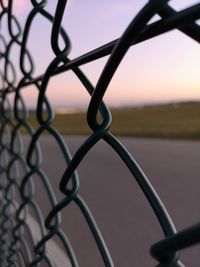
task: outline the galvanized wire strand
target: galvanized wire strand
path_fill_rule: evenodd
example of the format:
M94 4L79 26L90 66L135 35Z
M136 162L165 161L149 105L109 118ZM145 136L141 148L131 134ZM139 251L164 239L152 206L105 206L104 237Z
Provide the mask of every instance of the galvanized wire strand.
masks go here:
M23 27L19 23L13 9L13 0L9 0L7 5L0 0L2 11L0 15L0 40L1 44L0 61L3 67L0 71L0 78L2 82L0 90L1 97L0 102L0 237L0 266L42 266L43 263L53 267L56 263L47 252L47 244L55 237L59 239L73 267L79 267L78 260L69 240L60 225L62 212L70 203L75 203L89 227L105 266L110 267L115 265L97 223L86 202L79 194L80 183L77 169L86 155L100 140L104 140L122 160L144 193L154 212L162 228L166 238L154 245L151 249L152 256L160 262L160 266L183 266L178 259L178 251L184 247L198 243L200 239L198 235L199 226L177 233L172 221L167 211L152 185L134 158L113 134L109 132L112 121L112 114L103 100L105 94L109 88L109 84L120 63L131 46L173 29L177 29L196 41L200 42L200 27L195 21L200 18L200 3L178 12L171 8L169 0L150 0L135 17L120 38L93 50L73 60L69 60L70 52L73 47L62 23L64 13L67 8L67 0L58 0L54 16L46 10L47 1L30 0L32 8ZM52 125L54 114L52 107L46 96L50 79L55 75L68 71L72 71L91 97L88 104L87 119L91 133L78 148L73 156L60 133ZM28 49L28 43L31 27L38 15L49 21L51 25L51 48L55 56L51 63L47 66L44 74L34 78L34 61ZM47 131L53 137L65 161L66 167L62 177L55 177L60 180L59 189L64 196L58 203L52 186L48 177L42 168L42 152L39 144L42 134ZM29 121L29 113L22 95L22 90L32 84L38 92L36 115L39 126L34 130ZM79 66L107 55L110 55L97 82L94 87L85 74L80 70ZM35 190L39 190L36 185L36 179L39 180L45 192L51 207L45 217L35 197ZM31 210L40 229L39 238L35 237L28 222ZM25 129L31 140L27 150L27 155L24 154L21 129ZM19 66L15 65L10 56L11 51L14 46L20 47ZM2 27L3 21L7 20L9 40L4 37ZM150 19L157 13L162 19L149 24ZM11 105L9 98L10 94L14 94L14 106ZM64 43L64 48L60 49L59 42L60 36ZM17 69L21 71L22 77L19 81ZM101 116L101 124L97 120L98 111ZM19 199L15 200L17 194L21 195ZM187 241L183 240L187 235Z

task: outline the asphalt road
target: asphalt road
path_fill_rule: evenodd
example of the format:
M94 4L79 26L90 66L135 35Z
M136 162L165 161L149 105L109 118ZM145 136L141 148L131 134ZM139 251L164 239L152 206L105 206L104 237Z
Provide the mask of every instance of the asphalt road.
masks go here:
M87 155L81 163L78 169L80 180L80 193L87 203L91 210L101 230L114 261L115 266L126 267L134 266L137 267L145 267L156 266L156 261L152 259L148 252L151 244L163 238L163 234L154 214L140 189L132 176L129 172L124 164L110 147L101 140ZM200 142L187 141L153 140L142 139L120 138L121 142L125 145L144 171L152 183L167 209L177 229L180 230L195 223L199 222L200 182ZM68 236L72 244L79 261L81 267L88 267L93 266L98 267L103 266L102 261L93 239L80 211L74 204L70 204L62 213L62 227ZM49 136L45 136L40 139L43 155L43 162L42 167L49 177L59 200L62 196L57 188L61 177L65 169L66 165L63 159L62 154L53 138ZM199 263L200 246L196 246L181 252L181 259L186 266L197 267ZM42 187L36 183L36 199L46 214L48 210L48 207ZM73 154L81 143L84 141L85 137L65 137L65 140ZM25 143L27 144L29 140L25 136Z

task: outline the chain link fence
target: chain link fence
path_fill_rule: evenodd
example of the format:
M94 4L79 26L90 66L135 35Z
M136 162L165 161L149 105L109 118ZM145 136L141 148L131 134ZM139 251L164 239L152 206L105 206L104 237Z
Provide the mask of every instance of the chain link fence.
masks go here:
M13 9L13 0L5 1L1 0L0 29L0 76L1 80L0 117L0 214L0 263L1 267L10 266L58 266L56 259L48 252L47 247L52 238L58 238L62 244L66 254L66 267L69 260L71 266L75 267L80 266L69 240L61 227L62 210L73 203L79 208L93 236L105 266L114 266L113 261L103 237L93 216L86 203L79 193L80 183L77 168L90 150L101 140L107 143L119 156L137 182L151 206L163 230L165 238L152 246L150 250L151 254L158 262L159 266L184 266L179 260L178 251L200 242L200 224L191 227L180 232L177 232L169 215L150 182L128 151L109 130L112 120L111 112L103 100L104 95L113 76L123 58L130 47L138 43L149 39L176 28L194 40L200 42L200 27L196 21L200 18L200 4L196 4L178 12L170 6L170 1L164 0L150 0L133 19L120 38L95 49L72 60L68 58L71 48L70 40L62 24L63 13L67 7L67 0L58 0L55 14L50 14L45 7L47 1L30 0L32 8L23 26L21 26ZM46 94L50 78L56 75L70 71L77 77L91 97L87 109L87 123L91 130L91 134L77 150L72 157L68 147L60 133L52 125L54 118L54 112ZM34 60L29 51L28 42L30 29L38 15L51 23L51 47L55 56L42 75L35 77L34 72ZM61 177L55 177L60 180L59 189L63 197L58 201L55 194L54 189L42 167L42 153L39 142L45 131L55 139L57 145L61 152L66 165L66 169ZM22 94L24 87L27 91L30 86L34 86L38 93L36 116L39 126L34 129L30 123L28 110ZM91 62L105 56L109 56L98 81L95 87L80 68L81 65ZM35 185L35 176L39 179L51 206L45 217L35 197L35 190L39 190ZM19 68L11 56L11 51L14 46L20 49ZM20 129L25 129L31 140L26 153L23 144L23 135ZM36 235L29 223L30 209L36 219L36 226L38 234ZM150 19L157 13L161 18L157 21L149 24ZM63 38L64 48L60 49L59 38ZM97 117L98 112L101 117L101 123ZM11 94L14 100L12 104L10 98Z

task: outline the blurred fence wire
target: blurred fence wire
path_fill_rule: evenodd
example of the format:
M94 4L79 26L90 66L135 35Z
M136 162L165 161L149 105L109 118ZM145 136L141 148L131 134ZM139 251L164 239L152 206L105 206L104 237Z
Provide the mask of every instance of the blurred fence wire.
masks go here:
M180 11L175 11L167 0L150 0L134 18L120 38L95 49L72 60L68 59L71 49L70 40L62 24L63 13L67 7L67 0L60 0L56 2L57 6L55 14L51 14L45 9L47 1L30 0L32 7L24 25L20 25L13 7L14 0L0 1L1 10L0 19L0 76L1 80L0 89L0 216L0 263L1 267L10 266L37 266L45 264L49 266L56 266L56 258L52 259L52 255L47 252L47 245L53 237L59 239L65 249L66 257L74 267L80 266L69 240L60 226L62 212L70 203L75 203L84 217L96 242L99 251L105 266L114 266L113 261L102 235L94 218L86 203L79 193L80 186L77 168L90 149L103 139L120 157L136 180L156 215L166 238L152 245L150 249L151 255L160 262L160 266L183 266L178 257L179 250L200 242L200 225L196 225L177 233L171 219L153 187L134 159L116 137L109 132L109 128L112 122L111 112L102 99L115 72L127 51L131 46L172 30L176 29L200 43L200 28L197 21L200 17L200 4L196 4ZM91 97L87 109L87 122L91 130L91 134L77 150L72 158L68 147L61 135L52 125L54 118L54 113L46 94L50 78L56 75L70 71L75 74ZM38 76L34 76L34 61L29 50L28 44L30 29L38 15L49 21L51 25L51 47L55 56L51 63L46 68L46 72ZM59 189L62 193L63 197L61 201L57 201L53 188L47 176L41 166L42 160L42 154L39 143L40 138L46 130L55 140L61 151L66 164L66 169L61 177L56 177L60 182ZM36 116L39 127L34 130L29 121L29 113L22 95L22 90L26 87L27 91L29 86L33 86L38 93ZM95 87L79 67L109 54L109 56ZM39 204L34 197L36 188L34 179L35 175L39 178L51 205L46 218L42 212ZM35 235L29 223L30 208L34 214L39 228L39 237ZM25 128L31 139L26 156L24 152L21 128ZM18 67L16 61L11 55L12 46L17 46L20 51L19 59L20 63ZM156 13L161 18L155 22L148 23ZM60 49L59 38L63 40L64 48ZM101 122L96 118L99 112L101 116ZM15 99L11 105L10 95Z

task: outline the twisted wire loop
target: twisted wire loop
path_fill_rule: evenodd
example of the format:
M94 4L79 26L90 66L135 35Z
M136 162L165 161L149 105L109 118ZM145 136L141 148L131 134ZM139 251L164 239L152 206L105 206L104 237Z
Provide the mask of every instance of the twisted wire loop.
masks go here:
M63 27L62 22L64 12L67 7L67 0L58 0L54 16L45 10L47 1L30 0L32 7L22 30L13 9L13 0L6 1L0 0L1 11L0 18L0 76L1 82L0 95L0 202L0 266L39 266L44 263L48 266L56 266L55 261L47 251L47 244L54 236L60 240L73 267L79 266L77 259L70 242L60 226L62 210L68 205L75 203L84 217L95 240L105 266L110 267L115 265L96 222L89 208L79 193L79 179L77 168L90 149L97 144L100 140L104 140L119 156L132 174L149 202L162 228L166 238L151 247L151 255L160 262L158 266L183 266L178 257L178 251L183 248L200 242L200 226L196 225L179 233L176 232L175 226L153 187L133 157L119 141L109 130L112 120L111 112L103 100L105 94L109 87L109 84L119 65L130 46L176 28L200 43L200 28L195 21L200 18L200 3L177 12L171 8L167 0L150 0L133 19L121 37L73 60L68 59L71 49L70 40ZM70 69L83 85L91 97L87 108L87 121L92 133L85 140L72 157L69 149L61 135L52 125L54 118L54 113L46 95L50 79L59 73L69 71ZM55 56L51 63L46 68L45 73L37 77L34 76L34 63L27 46L32 23L38 15L51 22L51 47ZM46 130L55 140L67 165L62 177L56 177L60 182L59 188L63 195L62 200L58 202L51 184L42 167L42 155L39 140ZM33 85L38 92L36 115L39 126L34 130L29 121L29 113L22 95L22 90L29 85ZM95 87L91 83L84 73L80 70L79 66L105 56L110 55L100 76ZM35 190L39 190L36 185L36 179L39 179L47 195L51 208L45 218L34 196ZM40 230L39 237L36 238L29 224L30 210L34 215ZM17 46L20 50L19 67L10 56L12 48ZM26 155L24 150L22 128L31 139ZM160 20L149 24L150 19L156 14L160 15ZM60 36L64 43L64 48L60 49L59 42ZM5 22L8 29L7 36L3 31ZM98 111L101 116L101 124L97 119ZM14 96L14 103L11 102L10 95Z

